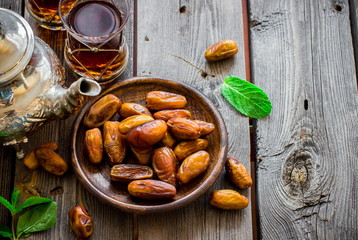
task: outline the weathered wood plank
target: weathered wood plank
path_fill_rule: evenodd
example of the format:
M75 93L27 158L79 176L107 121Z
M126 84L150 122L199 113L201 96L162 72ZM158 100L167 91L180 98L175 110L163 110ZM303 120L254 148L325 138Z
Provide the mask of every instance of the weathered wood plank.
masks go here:
M350 12L351 27L352 31L353 39L353 44L354 48L355 58L356 69L358 69L358 4L358 0L349 0ZM358 74L358 70L357 71L357 75Z
M3 148L1 145L0 150L0 177L1 181L0 188L0 196L1 196L9 200L11 196L11 193L13 189L13 182L14 172L13 170L15 166L15 152L13 149ZM10 226L11 221L10 217L10 213L4 206L0 205L0 224Z
M245 66L243 48L243 37L241 7L241 2L232 0L218 1L175 1L139 0L138 5L137 25L138 45L137 69L139 75L154 75L173 79L192 85L210 98L221 112L227 125L229 136L229 155L238 157L249 169L249 130L248 119L237 113L223 98L220 93L220 86L226 76L233 75L245 78ZM221 211L212 207L208 204L209 192L185 208L168 213L148 216L139 216L139 239L252 239L251 206L241 211ZM224 39L232 39L238 42L240 51L233 59L211 64L206 63L203 55L206 48L214 43ZM221 189L225 188L236 189L222 175L212 189ZM250 190L240 192L250 199Z
M358 0L354 0L354 5L356 14L355 18L356 16L356 20L357 20L358 12ZM356 27L358 24L358 22L356 22Z
M13 186L14 169L16 160L15 151L9 148L4 148L0 143L0 177L1 181L0 186L0 196L7 198L5 199L10 199L11 194ZM23 10L22 5L22 1L0 1L0 8L10 9L15 12L21 14ZM0 204L0 224L2 224L10 226L10 214L8 210Z
M1 1L0 3L0 7L3 8L9 9L13 11L18 13L18 14L22 15L24 10L23 5L24 0L20 0L18 1Z
M15 186L22 190L28 196L37 194L54 199L58 204L58 208L57 225L50 230L42 232L33 235L28 239L76 239L74 235L69 228L67 212L76 205L80 204L86 206L93 217L95 229L92 239L113 239L114 236L119 239L131 239L132 235L132 215L123 213L104 204L87 192L81 185L77 179L71 168L63 177L56 177L42 170L30 171L19 161L16 168ZM29 142L25 148L26 153L32 150L37 146L42 143L50 141L55 141L59 143L60 147L59 153L66 161L70 162L71 156L70 148L71 136L70 132L74 118L74 116L66 120L55 120L42 127L40 130L30 137ZM54 32L40 28L36 22L29 15L26 10L26 18L33 27L35 34L49 44L55 51L66 68L66 77L65 86L69 86L78 77L66 66L63 55L65 32ZM126 27L125 32L126 38L130 51L130 58L128 66L124 73L118 79L123 79L132 76L133 48L133 14Z
M262 239L356 239L358 235L357 211L358 171L357 105L358 107L357 81L349 16L348 1L321 0L317 1L278 1L252 0L250 5L251 15L251 44L253 76L254 83L264 89L272 99L273 107L271 115L265 119L257 121L256 131L257 139L258 167L257 172L258 202Z

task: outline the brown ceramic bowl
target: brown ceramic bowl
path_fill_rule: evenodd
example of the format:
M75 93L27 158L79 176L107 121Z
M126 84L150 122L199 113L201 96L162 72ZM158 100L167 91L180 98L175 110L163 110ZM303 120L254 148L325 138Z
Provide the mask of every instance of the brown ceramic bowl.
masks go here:
M221 173L225 163L227 152L227 144L228 140L226 128L223 120L219 112L215 107L214 104L198 91L190 86L175 81L158 78L138 77L122 81L112 86L100 95L90 100L83 108L76 118L72 131L72 165L81 183L94 195L106 203L125 211L140 214L170 211L184 206L193 201L206 192L215 182ZM123 102L134 102L139 103L145 106L145 96L147 92L157 90L176 93L183 95L187 98L188 104L186 108L192 113L194 119L198 119L213 123L217 128L205 138L210 142L207 150L211 157L210 164L208 168L205 172L190 183L178 187L177 195L172 200L160 201L156 201L142 200L131 197L128 193L126 184L111 182L110 177L110 167L106 160L101 165L94 165L88 160L84 151L84 134L87 129L83 123L83 119L89 108L99 99L106 94L111 93L119 97ZM113 120L118 120L120 116L115 116Z

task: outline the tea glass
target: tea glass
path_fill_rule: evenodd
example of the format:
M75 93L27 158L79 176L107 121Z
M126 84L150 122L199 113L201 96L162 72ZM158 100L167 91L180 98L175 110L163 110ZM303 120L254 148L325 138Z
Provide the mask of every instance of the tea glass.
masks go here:
M81 76L93 79L102 84L106 84L112 81L124 71L128 61L128 49L123 32L125 25L128 20L130 11L128 1L126 0L76 0L60 0L59 7L59 14L67 33L67 37L65 45L64 54L66 62L73 71Z
M25 4L27 9L31 15L33 17L39 22L41 27L52 30L64 30L58 11L59 0L25 0Z

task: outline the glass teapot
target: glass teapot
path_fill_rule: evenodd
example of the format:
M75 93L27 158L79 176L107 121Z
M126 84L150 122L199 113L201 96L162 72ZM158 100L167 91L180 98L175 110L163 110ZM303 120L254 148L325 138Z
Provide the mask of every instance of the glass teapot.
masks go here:
M28 142L27 136L34 132L38 127L48 120L58 118L64 118L79 111L83 102L83 96L95 96L100 93L101 88L97 82L85 78L81 78L76 81L67 89L62 88L64 77L64 70L53 50L44 42L35 36L29 24L21 16L14 12L6 9L0 8L0 141L5 146L13 146L17 151L17 157L22 159L23 155L19 144Z

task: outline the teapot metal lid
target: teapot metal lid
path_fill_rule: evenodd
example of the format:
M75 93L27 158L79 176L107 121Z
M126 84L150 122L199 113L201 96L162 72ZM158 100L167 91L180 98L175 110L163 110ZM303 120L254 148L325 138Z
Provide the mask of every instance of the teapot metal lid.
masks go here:
M30 26L26 20L18 14L14 12L7 9L0 8L0 88L12 82L14 78L18 75L24 70L31 58L34 48L34 34Z

